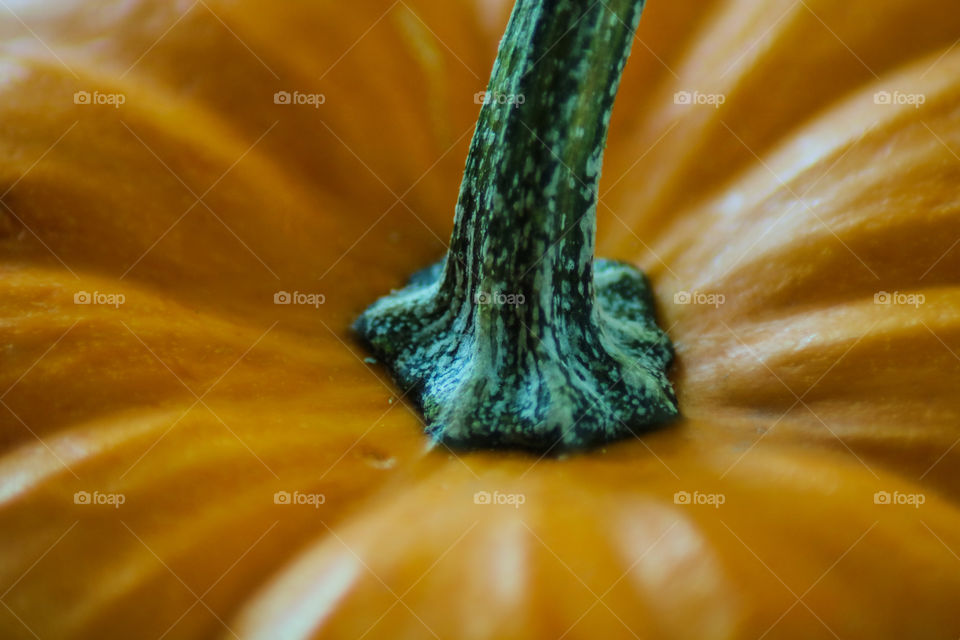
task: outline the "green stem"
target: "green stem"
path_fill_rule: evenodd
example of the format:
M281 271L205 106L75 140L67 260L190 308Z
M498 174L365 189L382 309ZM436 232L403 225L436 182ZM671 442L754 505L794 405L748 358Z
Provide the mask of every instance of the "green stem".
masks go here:
M413 387L434 438L451 445L471 448L513 446L542 450L575 449L619 438L671 419L678 411L665 371L673 357L669 341L656 325L649 288L643 274L626 264L594 260L597 190L612 105L644 2L637 0L518 0L501 45L467 160L448 259L416 275L409 286L378 301L359 318L355 327L403 385Z

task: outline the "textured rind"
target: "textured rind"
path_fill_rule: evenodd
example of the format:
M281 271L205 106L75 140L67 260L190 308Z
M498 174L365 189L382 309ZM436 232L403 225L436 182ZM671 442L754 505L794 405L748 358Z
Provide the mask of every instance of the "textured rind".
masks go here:
M563 358L532 331L527 338L531 341L526 360L505 358L495 363L486 362L475 342L497 339L493 336L457 327L457 308L444 307L439 294L442 261L414 275L408 286L380 300L364 313L354 326L377 356L389 367L402 388L411 390L427 420L429 433L447 445L461 447L518 447L542 450L576 449L633 435L671 419L677 415L676 400L665 373L674 355L668 338L656 325L650 289L644 274L628 264L598 259L593 267L598 306L595 324L588 325L580 337L590 344L586 349L566 347Z
M415 277L412 285L369 309L355 327L392 370L396 378L418 396L431 433L438 441L462 447L518 447L542 450L580 448L630 435L677 416L676 402L665 371L670 361L668 338L655 326L645 279L625 264L603 263L594 269L597 193L602 158L613 103L643 4L642 0L624 0L586 5L566 0L522 0L516 4L499 51L466 164L448 260Z

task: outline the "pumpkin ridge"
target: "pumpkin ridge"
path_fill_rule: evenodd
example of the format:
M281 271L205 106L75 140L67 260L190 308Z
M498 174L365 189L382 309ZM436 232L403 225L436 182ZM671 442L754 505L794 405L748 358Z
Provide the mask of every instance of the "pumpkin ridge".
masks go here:
M839 16L834 23L830 14L843 12L843 7L829 0L801 3L783 0L776 4L739 0L727 14L730 24L712 24L713 34L701 38L684 63L672 66L681 79L658 95L659 110L644 115L649 124L643 132L611 149L611 166L630 166L636 158L621 159L628 149L648 150L675 120L681 123L632 170L632 175L644 177L623 202L611 195L611 205L641 237L649 236L644 227L652 221L673 219L676 211L701 205L705 196L720 194L734 172L742 171L755 161L754 152L763 159L777 144L836 103L876 81L874 73L883 77L912 60L929 57L954 43L960 28L960 17L940 9L940 0L923 0L908 7L901 3L885 2L886 11L876 10L877 21L858 21L848 16ZM788 19L779 24L796 32L794 47L769 34L765 35L778 46L750 48L737 38L733 23L747 29L755 14L767 12L772 23L789 4L802 22L791 26ZM674 92L699 90L703 94L721 93L728 99L719 109L674 105ZM731 73L718 83L731 59L746 49L749 64L742 73ZM804 49L808 42L817 42L821 48L798 57L791 52ZM610 250L620 256L630 239L625 237ZM731 83L743 82L740 91L729 90ZM837 35L831 35L817 16L821 17ZM879 41L896 42L897 47L878 45ZM865 60L873 71L868 71L855 56ZM856 33L856 38L845 34L844 27ZM704 157L712 158L708 164L699 162ZM803 85L803 94L793 90Z

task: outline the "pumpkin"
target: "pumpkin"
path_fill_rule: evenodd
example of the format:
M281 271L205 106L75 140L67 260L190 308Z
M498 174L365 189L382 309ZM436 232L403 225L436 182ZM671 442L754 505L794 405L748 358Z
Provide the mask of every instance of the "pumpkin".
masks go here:
M960 636L960 446L960 295L957 291L960 157L960 11L946 1L715 0L652 2L643 17L613 116L598 213L598 254L642 265L651 278L661 322L677 350L672 376L682 418L669 426L591 451L559 456L500 451L466 453L430 446L417 412L354 338L349 326L371 302L444 253L477 103L510 8L503 3L417 0L328 3L207 0L161 3L134 1L6 7L0 114L0 243L3 251L0 392L0 635L6 638L397 637L518 638L948 638Z

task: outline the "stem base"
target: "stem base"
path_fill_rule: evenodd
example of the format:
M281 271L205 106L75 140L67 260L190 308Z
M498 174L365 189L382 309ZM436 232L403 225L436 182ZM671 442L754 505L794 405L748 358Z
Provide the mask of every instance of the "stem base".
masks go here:
M495 299L473 299L454 304L441 291L443 261L414 275L408 286L378 300L353 325L373 353L390 368L398 383L418 401L427 422L427 432L442 443L455 448L520 448L543 452L582 449L644 432L679 415L676 400L666 373L674 354L669 340L656 324L650 287L644 274L629 264L605 260L594 261L596 303L590 326L576 328L576 345L571 347L561 328L531 329L520 343L505 339L485 322L490 306L502 303Z

